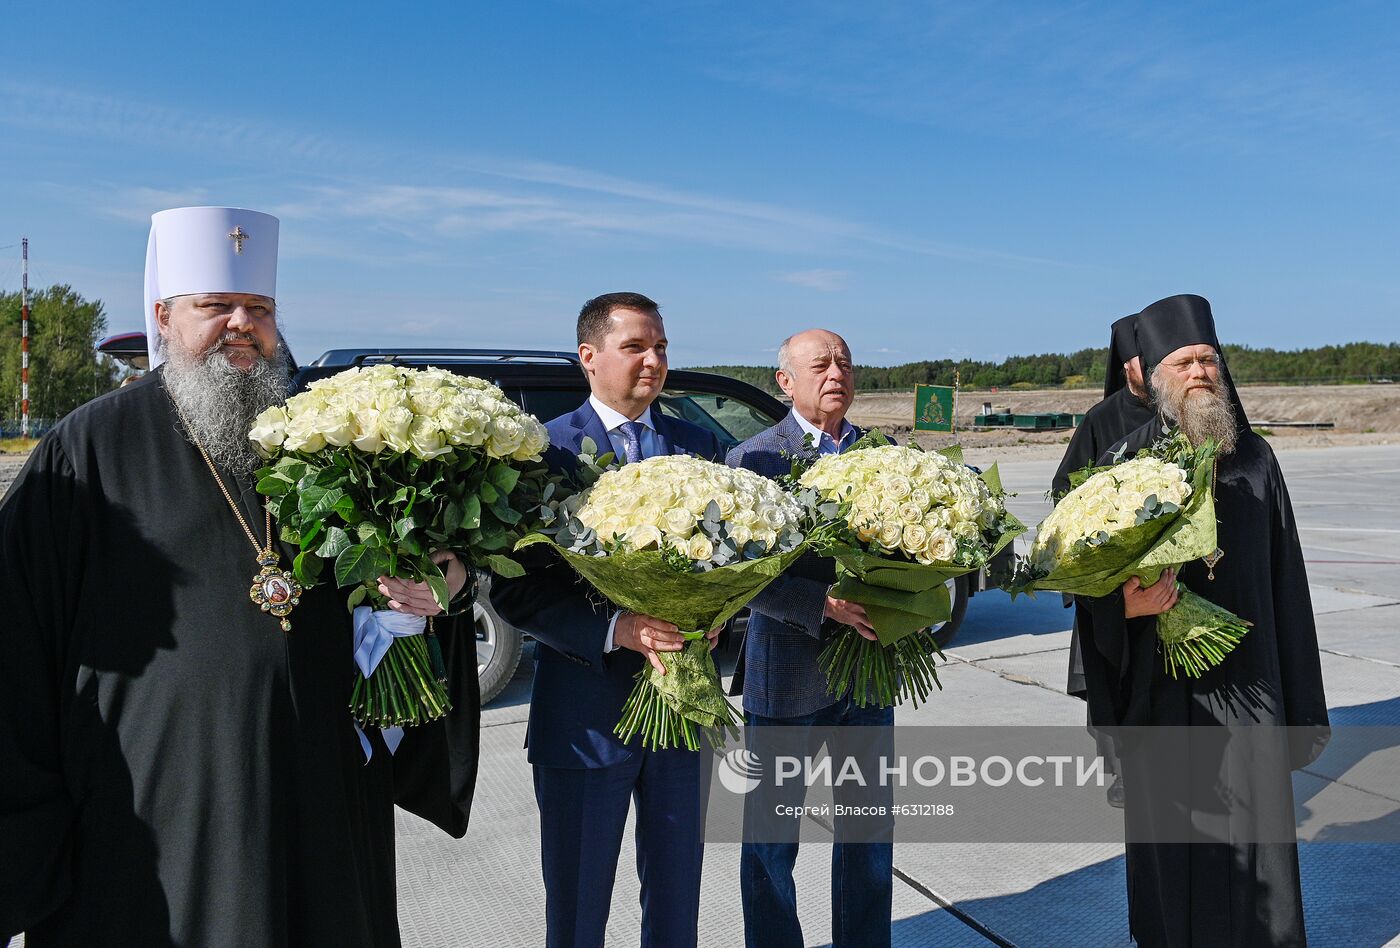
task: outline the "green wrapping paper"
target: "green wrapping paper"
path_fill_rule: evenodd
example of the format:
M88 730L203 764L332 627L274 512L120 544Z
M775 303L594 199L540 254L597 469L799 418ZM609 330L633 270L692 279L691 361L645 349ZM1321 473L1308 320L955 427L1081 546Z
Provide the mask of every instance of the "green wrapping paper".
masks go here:
M1112 534L1102 545L1075 544L1046 576L1018 578L1007 587L1014 594L1024 591L1049 590L1100 599L1113 593L1135 575L1145 587L1156 584L1165 570L1210 555L1217 549L1216 516L1211 480L1215 450L1209 446L1198 451L1191 479L1192 494L1177 515L1157 518ZM1196 678L1221 661L1238 643L1252 624L1188 590L1178 582L1179 602L1171 609L1157 616L1157 634L1166 672L1173 677L1183 674Z
M932 693L933 686L941 688L932 656L943 656L933 636L923 630L951 619L952 605L947 582L980 568L947 564L929 565L881 556L848 544L834 543L819 551L835 558L838 581L831 595L864 606L879 641L874 643L847 627L839 631L823 650L818 661L828 677L828 692L840 696L850 690L858 706L889 706L901 700L910 700L915 708ZM1007 512L1003 520L1004 531L991 550L993 557L1024 531L1025 526ZM988 481L999 487L999 480ZM995 479L995 469L988 472Z
M720 737L741 722L725 697L704 633L725 623L792 564L803 552L805 543L789 552L714 568L706 572L678 571L656 550L646 550L593 557L566 550L545 534L534 533L519 540L516 550L545 542L604 597L621 609L671 622L692 639L682 651L657 653L667 670L664 676L645 663L615 732L625 743L640 732L643 745L656 749L681 746L698 751L701 730Z

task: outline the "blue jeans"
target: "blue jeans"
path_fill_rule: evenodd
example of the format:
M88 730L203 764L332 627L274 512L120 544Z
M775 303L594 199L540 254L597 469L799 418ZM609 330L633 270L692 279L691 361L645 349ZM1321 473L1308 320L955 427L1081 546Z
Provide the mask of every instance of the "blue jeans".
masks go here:
M879 759L893 756L893 708L857 707L848 697L816 712L792 718L774 718L747 713L746 745L763 763L764 780L745 800L745 830L741 853L741 882L746 944L750 948L800 948L804 945L792 872L796 860L801 819L773 818L777 807L802 805L806 788L802 779L786 779L780 787L771 780L773 755L815 756L824 734L810 729L844 728L827 746L837 773L845 754L855 758L869 786L860 787L838 782L833 791L837 805L866 807L883 806L887 815L893 802L893 787L878 785ZM893 817L838 817L834 818L835 839L831 865L832 942L835 948L885 948L891 943Z

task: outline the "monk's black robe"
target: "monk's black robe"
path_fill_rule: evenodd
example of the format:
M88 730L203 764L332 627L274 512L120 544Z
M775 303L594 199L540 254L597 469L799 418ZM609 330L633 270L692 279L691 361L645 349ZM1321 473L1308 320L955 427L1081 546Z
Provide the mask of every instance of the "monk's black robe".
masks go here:
M1124 620L1122 594L1084 601L1092 619L1081 630L1091 724L1099 728L1149 726L1122 733L1119 749L1127 798L1129 911L1131 931L1141 945L1287 945L1304 943L1297 850L1293 838L1294 813L1290 771L1311 762L1325 744L1327 716L1316 633L1306 574L1288 493L1269 444L1246 428L1234 453L1219 459L1217 493L1218 545L1225 552L1211 579L1201 560L1184 565L1177 576L1191 590L1254 624L1233 652L1199 679L1166 675L1157 645L1155 616ZM1208 824L1224 830L1225 842L1167 843L1141 841L1177 837L1180 828ZM1159 735L1193 734L1188 767L1163 755ZM1126 439L1128 457L1160 434L1155 420ZM1246 737L1223 730L1246 727Z
M1118 389L1090 408L1074 433L1052 481L1052 495L1057 500L1070 490L1070 475L1097 461L1106 451L1154 418L1154 410L1148 402L1135 395L1126 386ZM1070 643L1067 693L1083 699L1085 689L1077 615Z
M1057 499L1070 489L1070 475L1097 461L1108 450L1155 417L1155 411L1148 402L1133 394L1131 390L1125 387L1116 391L1088 409L1082 422L1076 429L1052 481L1052 492Z
M183 436L158 373L74 411L44 438L0 507L0 597L5 615L0 634L0 939L25 929L28 945L397 946L392 804L396 794L460 837L475 769L475 706L453 733L459 754L449 746L447 724L411 731L391 759L377 730L370 733L376 752L367 765L347 709L353 678L351 627L342 592L325 585L307 592L293 613L290 635L249 601L255 554L196 449ZM249 482L224 477L261 541L265 518ZM453 654L459 684L465 656Z

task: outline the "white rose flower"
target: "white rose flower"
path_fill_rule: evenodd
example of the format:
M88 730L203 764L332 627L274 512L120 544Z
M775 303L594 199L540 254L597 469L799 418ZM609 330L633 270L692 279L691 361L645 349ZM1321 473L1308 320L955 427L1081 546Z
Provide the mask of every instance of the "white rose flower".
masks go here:
M415 417L410 425L409 438L411 452L421 459L428 460L450 453L453 449L446 444L445 436L432 419L424 417Z
M722 519L733 516L738 507L735 497L732 493L724 492L716 494L713 498L719 508Z
M920 523L914 523L903 526L901 545L906 552L916 556L924 551L928 543L929 533Z
M909 498L913 488L909 477L896 474L886 476L883 480L882 487L886 495L896 501L903 501Z
M412 447L409 438L409 431L414 419L412 412L402 405L394 405L387 409L380 410L379 415L380 435L387 446L396 453L408 453Z
M782 506L772 505L763 508L760 512L760 519L765 529L776 531L781 530L791 522L788 513Z
M313 453L322 450L326 444L324 437L315 429L315 413L297 414L290 418L286 427L283 445L284 450L296 452Z
M713 543L704 534L696 534L689 539L686 551L689 558L698 562L708 561L713 557L715 552Z
M957 542L953 535L946 530L940 529L929 533L924 548L929 558L934 562L946 563L951 561L957 550Z
M490 419L488 439L486 443L488 452L491 456L498 458L508 457L520 447L524 434L523 426L514 418L508 415L498 415Z
M641 550L654 548L659 549L663 538L661 530L652 523L644 523L633 527L626 532L625 536L630 546L635 550Z
M684 538L689 536L696 526L696 517L686 507L671 507L664 511L663 518L667 530L674 535Z
M271 406L258 415L249 434L249 439L255 442L260 453L265 457L270 457L285 442L288 419L286 410L281 406Z
M338 410L329 406L324 410L318 413L316 420L317 427L327 444L337 447L347 446L354 439L355 429L353 419L347 410Z
M586 497L577 515L587 524L597 512L606 511L627 526L625 548L640 549L639 542L663 537L683 551L702 548L702 540L712 548L703 560L713 557L713 541L695 531L696 524L712 500L719 507L730 536L740 543L759 538L771 547L776 541L776 529L786 529L800 522L802 512L792 498L767 479L751 472L731 469L702 459L677 455L652 458L606 472L582 496ZM755 508L772 509L766 518ZM757 530L754 524L773 524Z
M1136 525L1136 514L1149 496L1155 495L1159 501L1183 505L1189 497L1190 489L1186 471L1179 466L1150 457L1133 459L1093 475L1060 501L1038 530L1031 552L1032 561L1045 570L1052 568L1064 552L1082 539L1106 532L1110 534Z

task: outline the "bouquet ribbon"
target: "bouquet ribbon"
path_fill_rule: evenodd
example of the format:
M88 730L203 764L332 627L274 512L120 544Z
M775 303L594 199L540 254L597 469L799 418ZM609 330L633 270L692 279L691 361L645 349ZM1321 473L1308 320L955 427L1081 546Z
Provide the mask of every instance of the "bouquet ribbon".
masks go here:
M423 634L428 623L425 617L409 615L392 610L376 610L366 606L358 606L353 611L354 645L354 658L364 677L369 679L396 638L403 638Z
M390 610L376 610L366 606L356 607L353 614L354 658L364 677L368 678L378 666L395 638L424 634L427 619ZM404 734L402 727L388 727L380 729L391 756L395 752ZM372 757L372 747L361 726L356 722L355 729L367 764Z
M374 673L395 639L404 639L408 636L421 636L428 626L428 620L420 616L408 616L390 609L372 609L368 606L356 606L354 613L354 662L366 678ZM404 728L390 727L379 730L390 753L398 751ZM356 724L353 729L360 741L360 748L364 753L364 762L369 763L375 751L360 725Z

